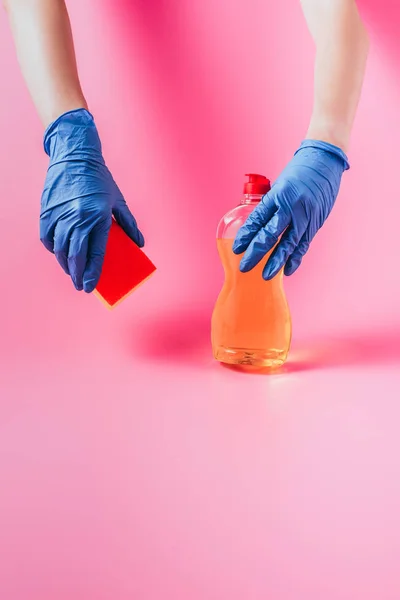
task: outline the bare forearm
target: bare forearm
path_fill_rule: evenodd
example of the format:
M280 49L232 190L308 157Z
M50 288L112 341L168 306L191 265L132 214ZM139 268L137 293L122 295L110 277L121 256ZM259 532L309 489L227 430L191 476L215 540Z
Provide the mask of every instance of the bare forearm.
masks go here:
M77 108L87 108L78 77L72 34L68 15L64 0L2 0L8 14L19 61L24 78L43 125L46 126L61 114L67 111Z
M307 135L308 138L318 139L332 143L347 151L350 135L360 96L364 76L369 44L367 34L360 17L355 0L301 0L304 14L311 34L316 44L314 91L314 103L312 115Z

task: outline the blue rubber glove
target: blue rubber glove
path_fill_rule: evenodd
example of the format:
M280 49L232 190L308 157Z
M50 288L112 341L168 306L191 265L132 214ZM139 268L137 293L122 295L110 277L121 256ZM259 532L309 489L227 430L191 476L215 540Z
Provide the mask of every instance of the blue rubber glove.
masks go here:
M343 172L349 168L348 159L340 148L325 142L313 140L305 140L267 194L263 198L238 232L233 245L233 251L236 255L245 252L240 264L240 270L245 273L255 267L270 250L276 245L263 270L263 278L267 280L271 279L284 267L284 275L291 275L297 270L312 240L329 215L337 197Z
M44 137L44 149L51 159L41 200L40 227L40 238L45 247L54 254L65 272L70 275L76 289L92 292L97 285L101 272L108 236L112 221L112 215L132 240L140 247L144 245L144 237L138 229L137 224L103 159L100 139L92 116L86 109L78 109L63 114L46 129Z

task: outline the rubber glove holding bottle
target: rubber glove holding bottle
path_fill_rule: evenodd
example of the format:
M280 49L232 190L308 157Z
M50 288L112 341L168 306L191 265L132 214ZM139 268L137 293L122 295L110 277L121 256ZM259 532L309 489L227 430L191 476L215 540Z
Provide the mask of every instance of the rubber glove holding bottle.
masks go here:
M290 162L238 232L233 245L233 251L237 254L245 253L239 266L242 272L247 272L257 265L272 248L276 246L263 270L263 277L267 280L272 279L284 266L284 273L289 276L297 270L312 240L331 212L338 193L343 172L349 168L348 159L342 150L336 146L322 141L307 139L301 145Z

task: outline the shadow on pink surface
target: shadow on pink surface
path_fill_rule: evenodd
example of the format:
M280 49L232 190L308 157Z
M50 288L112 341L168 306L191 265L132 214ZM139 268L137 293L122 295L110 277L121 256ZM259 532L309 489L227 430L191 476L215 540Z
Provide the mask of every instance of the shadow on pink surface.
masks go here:
M366 367L400 364L400 329L393 331L384 330L380 331L361 332L333 338L329 337L311 342L303 343L297 343L287 364L281 369L280 373L289 373L339 367L357 366Z
M354 333L335 337L329 336L312 340L296 341L292 350L288 361L282 368L275 370L244 370L245 373L258 374L288 374L297 372L354 366L366 367L400 364L400 328L393 331L386 330ZM203 367L213 363L210 335L210 315L205 313L177 310L158 315L139 330L135 329L135 355L139 351L142 357L157 361L176 363L186 365Z
M178 310L159 314L142 326L138 331L136 325L134 330L135 346L134 353L140 352L141 357L157 361L168 362L202 367L212 360L212 353L210 335L210 315L203 313Z

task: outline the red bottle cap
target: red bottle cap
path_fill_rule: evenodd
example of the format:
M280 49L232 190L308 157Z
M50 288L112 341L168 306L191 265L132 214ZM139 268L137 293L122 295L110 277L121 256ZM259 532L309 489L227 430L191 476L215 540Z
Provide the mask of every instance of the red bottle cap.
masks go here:
M267 193L271 189L270 180L265 177L265 176L257 174L245 174L249 179L249 181L245 183L244 188L244 194L259 194L263 195Z

